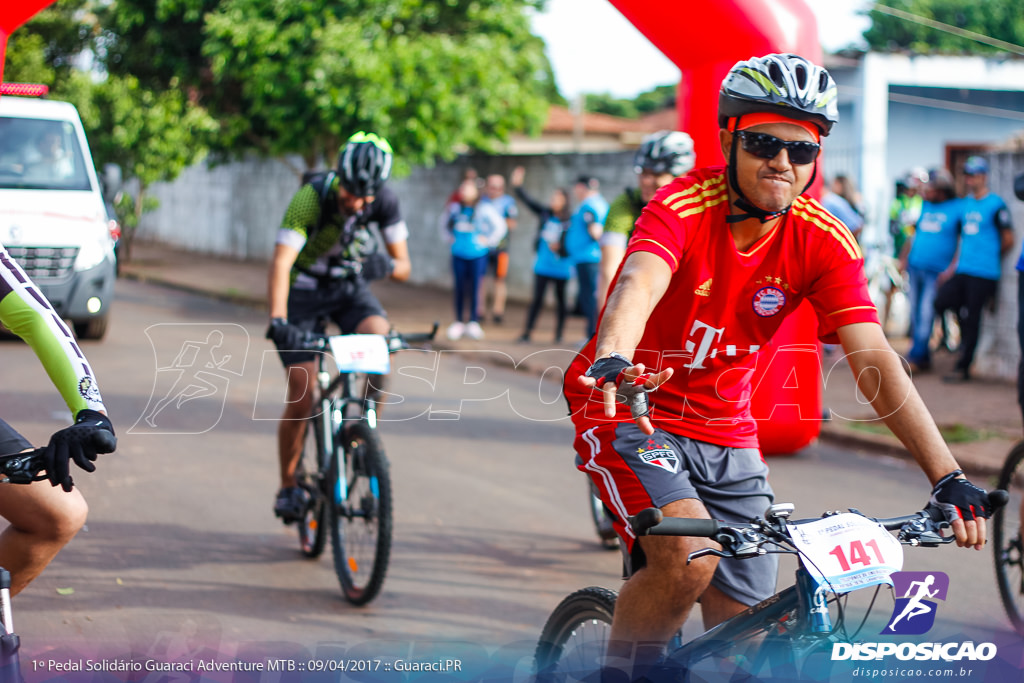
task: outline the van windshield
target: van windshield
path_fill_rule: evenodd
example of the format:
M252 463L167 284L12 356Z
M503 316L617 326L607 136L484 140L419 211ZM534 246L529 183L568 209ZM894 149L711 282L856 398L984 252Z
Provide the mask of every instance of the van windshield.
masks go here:
M87 191L92 189L74 126L64 121L10 117L0 117L0 189L34 189Z

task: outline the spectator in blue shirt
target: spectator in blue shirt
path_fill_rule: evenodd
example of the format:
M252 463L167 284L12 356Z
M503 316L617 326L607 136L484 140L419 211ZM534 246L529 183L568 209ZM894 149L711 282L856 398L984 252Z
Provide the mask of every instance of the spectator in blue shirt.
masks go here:
M509 268L509 235L517 226L518 211L515 200L505 192L505 178L499 174L492 174L487 176L484 187L484 192L480 199L481 204L490 204L503 219L507 227L504 237L488 252L488 264L493 274L493 287L491 307L491 317L493 322L500 325L503 321L507 297L507 286L506 281ZM486 319L486 293L483 287L480 289L479 318Z
M931 367L930 343L935 317L934 304L938 286L950 278L961 229L961 211L960 200L956 198L952 177L945 169L934 169L929 174L929 179L925 186L921 214L911 238L906 267L909 284L912 347L908 355L911 371L926 371Z
M599 242L609 207L608 203L599 193L599 181L591 176L583 175L578 178L574 187L574 192L579 206L572 216L566 238L566 248L570 259L575 265L579 288L579 298L582 311L587 321L586 335L588 339L596 333L598 312L597 307L597 283L601 254Z
M857 210L840 192L840 187L844 178L843 176L837 176L824 192L821 203L827 210L844 223L853 235L858 239L864 223L863 218Z
M988 164L983 157L973 156L967 159L964 166L968 195L961 200L962 216L962 228L960 248L953 277L939 288L935 303L936 314L942 315L946 310L952 310L958 317L961 329L961 351L953 373L942 377L946 382L962 382L970 380L970 367L973 361L979 337L982 310L996 292L1001 272L1001 257L1013 246L1014 238L1009 211L1001 198L991 193L987 185Z

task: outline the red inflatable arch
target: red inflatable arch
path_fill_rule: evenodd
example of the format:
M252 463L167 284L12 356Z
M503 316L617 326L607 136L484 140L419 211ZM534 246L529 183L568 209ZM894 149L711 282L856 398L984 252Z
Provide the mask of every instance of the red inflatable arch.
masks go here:
M0 6L0 82L2 82L7 40L10 34L41 10L55 1L53 0L17 0L13 2L6 2Z
M724 164L719 142L717 116L718 90L727 72L737 61L776 52L794 52L820 64L823 59L815 17L803 0L690 0L686 2L651 2L647 0L609 0L629 20L683 72L678 93L679 127L693 137L699 166ZM819 434L822 409L821 365L816 337L817 319L806 302L788 318L774 339L772 347L762 354L754 379L752 411L758 422L761 447L765 454L793 453L811 443ZM811 191L817 197L822 183L820 172Z

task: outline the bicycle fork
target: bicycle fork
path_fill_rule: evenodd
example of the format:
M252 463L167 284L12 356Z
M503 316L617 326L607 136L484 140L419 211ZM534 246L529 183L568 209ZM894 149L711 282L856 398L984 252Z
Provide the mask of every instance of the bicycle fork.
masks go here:
M0 612L3 622L3 631L0 635L0 681L18 683L22 681L19 658L20 638L14 633L10 591L11 581L10 573L5 569L0 568Z

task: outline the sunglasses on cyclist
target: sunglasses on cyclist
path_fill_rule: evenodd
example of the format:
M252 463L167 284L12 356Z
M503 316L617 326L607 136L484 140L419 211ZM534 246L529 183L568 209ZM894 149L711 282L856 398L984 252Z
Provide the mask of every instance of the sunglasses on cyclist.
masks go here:
M820 148L818 143L802 141L785 141L771 135L743 130L735 133L740 139L743 150L754 156L763 159L774 159L784 147L787 151L790 162L797 165L806 165L814 162L818 155Z

